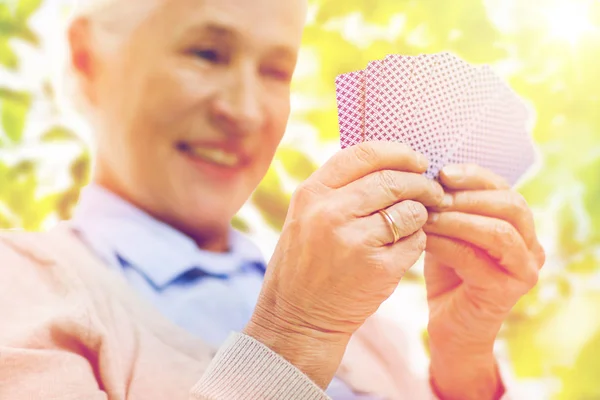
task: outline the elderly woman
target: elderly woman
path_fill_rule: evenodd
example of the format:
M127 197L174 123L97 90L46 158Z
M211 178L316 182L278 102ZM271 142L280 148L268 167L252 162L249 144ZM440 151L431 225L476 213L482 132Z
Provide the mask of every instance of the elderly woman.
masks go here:
M452 166L443 171L441 185L422 176L428 160L398 143L367 143L338 152L296 191L277 247L267 267L251 242L230 228L230 221L265 174L283 134L289 114L290 87L307 7L304 0L136 0L95 2L75 15L68 29L69 63L80 109L96 131L97 148L94 181L84 192L74 219L45 234L4 234L0 254L0 398L113 399L239 399L401 398L494 399L506 393L492 351L496 335L513 304L535 284L544 257L526 203L498 177L474 166ZM402 330L371 317L426 248L425 274L430 310L431 377L428 382L416 382L402 351Z

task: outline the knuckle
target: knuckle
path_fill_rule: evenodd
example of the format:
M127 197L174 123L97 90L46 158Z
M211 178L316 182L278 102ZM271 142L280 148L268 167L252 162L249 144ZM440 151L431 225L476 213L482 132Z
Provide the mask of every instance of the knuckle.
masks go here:
M476 249L472 246L469 245L465 243L460 243L454 242L454 243L456 247L456 253L457 259L466 260L476 260L480 257L479 256Z
M493 230L493 239L505 246L510 246L516 243L517 237L514 228L507 222L503 221L499 221L494 225Z
M331 227L336 224L336 213L335 209L330 206L328 202L320 202L309 208L303 216L315 227Z
M512 205L520 212L523 213L529 213L529 205L527 201L522 194L519 193L514 191L509 191Z
M423 230L420 229L413 234L402 242L406 253L413 253L420 254L425 250L427 241L427 237Z
M354 150L354 157L360 162L369 166L374 166L378 160L377 152L372 142L363 142L356 146L353 146Z
M444 189L442 187L438 182L431 180L427 179L428 183L428 189L432 195L432 200L437 204L441 203L444 197L445 193Z
M415 231L423 226L427 219L427 211L425 207L420 203L415 201L407 200L402 203L402 204L406 211L402 213L402 221L411 231Z
M534 255L537 263L540 268L545 264L546 260L546 253L544 249L541 245L537 244L536 248L534 251Z
M297 219L301 221L306 221L309 223L313 223L313 221L318 224L319 220L319 215L321 211L319 207L310 207L308 209L304 210L303 211L301 217Z
M424 251L426 249L427 237L425 233L421 228L420 230L415 233L415 250L420 253Z
M393 172L389 170L383 170L378 173L378 184L381 189L391 198L396 198L404 191L400 182L396 178Z
M291 203L300 206L304 206L311 203L316 195L319 193L318 189L313 185L306 182L302 182L304 183L299 184L293 194L291 198Z
M526 284L531 288L537 285L537 284L539 280L539 270L534 266L529 266L531 267L527 268L525 279Z

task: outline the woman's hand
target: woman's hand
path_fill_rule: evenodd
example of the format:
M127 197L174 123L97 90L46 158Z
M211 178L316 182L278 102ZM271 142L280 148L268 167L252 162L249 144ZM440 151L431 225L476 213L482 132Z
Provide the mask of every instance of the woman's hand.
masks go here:
M326 386L336 371L350 337L395 289L402 276L417 260L425 248L426 240L422 227L429 216L425 206L437 206L443 198L443 190L439 184L422 176L427 167L427 161L423 156L398 143L367 142L341 151L299 187L292 200L282 234L269 266L258 305L246 333L258 339L292 362L322 387ZM398 228L399 240L394 243L393 230L379 210L386 210Z
M430 212L429 220L424 229L427 234L427 245L425 263L425 275L430 312L429 327L432 380L443 398L478 399L494 398L502 391L493 355L493 345L500 327L517 301L536 284L539 271L544 263L544 252L537 239L532 214L525 200L501 178L489 171L473 165L456 165L443 170L440 180L448 193L437 212Z

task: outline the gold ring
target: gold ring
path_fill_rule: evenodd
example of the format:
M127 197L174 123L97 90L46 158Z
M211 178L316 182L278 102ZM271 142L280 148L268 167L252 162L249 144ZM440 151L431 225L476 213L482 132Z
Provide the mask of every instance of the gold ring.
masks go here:
M377 212L384 218L391 229L394 237L393 239L393 243L391 244L395 244L400 238L400 232L398 227L395 223L393 219L389 214L387 211L382 209Z

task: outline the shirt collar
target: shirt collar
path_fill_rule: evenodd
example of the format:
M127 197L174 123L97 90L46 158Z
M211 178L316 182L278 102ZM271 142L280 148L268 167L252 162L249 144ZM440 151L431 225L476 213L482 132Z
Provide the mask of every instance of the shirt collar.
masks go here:
M199 249L192 239L170 226L158 220L106 189L96 184L91 184L82 190L78 206L75 210L71 223L84 236L91 246L103 256L112 257L118 256L142 272L158 287L162 287L188 271L197 268L210 275L229 275L239 271L246 265L255 264L264 269L265 261L259 249L246 236L232 228L230 232L230 251L226 253L217 253ZM105 254L112 252L117 254Z

